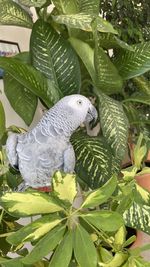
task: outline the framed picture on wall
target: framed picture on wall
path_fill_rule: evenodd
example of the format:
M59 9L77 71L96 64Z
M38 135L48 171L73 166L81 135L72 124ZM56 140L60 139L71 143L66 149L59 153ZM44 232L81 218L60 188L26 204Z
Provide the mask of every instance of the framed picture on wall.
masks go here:
M20 49L18 43L12 42L1 40L0 41L0 57L11 57L19 53L20 51ZM3 78L4 71L2 70L4 69L0 69L0 79Z

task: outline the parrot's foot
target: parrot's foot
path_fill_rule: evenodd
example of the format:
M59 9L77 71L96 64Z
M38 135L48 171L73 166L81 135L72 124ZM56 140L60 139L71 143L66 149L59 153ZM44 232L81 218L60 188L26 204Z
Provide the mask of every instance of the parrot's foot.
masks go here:
M18 192L23 192L31 186L25 184L25 182L22 182L16 189L15 191Z
M45 187L32 188L36 190L37 190L41 192L52 192L52 190L51 186L43 186Z

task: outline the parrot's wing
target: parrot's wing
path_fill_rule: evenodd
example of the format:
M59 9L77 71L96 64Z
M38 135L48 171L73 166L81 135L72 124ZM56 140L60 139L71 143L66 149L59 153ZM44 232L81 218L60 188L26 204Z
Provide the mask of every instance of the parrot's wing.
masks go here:
M74 172L75 164L75 155L74 150L71 144L70 143L68 147L65 151L64 154L64 172L68 173L72 173Z
M10 135L7 140L6 145L6 151L9 162L13 167L18 168L18 158L16 149L18 142L18 135L13 133L13 134Z

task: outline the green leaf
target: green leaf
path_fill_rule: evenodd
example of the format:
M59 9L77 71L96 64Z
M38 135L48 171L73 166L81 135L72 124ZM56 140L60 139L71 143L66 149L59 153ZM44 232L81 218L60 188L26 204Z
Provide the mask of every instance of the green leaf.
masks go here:
M144 42L142 43L133 45L134 52L125 50L121 50L117 55L114 61L115 64L119 72L119 73L122 77L125 80L138 76L150 70L150 42Z
M123 215L125 222L125 224L129 227L135 228L136 230L140 230L149 234L150 234L150 219L149 221L150 215L150 207L146 205L141 205L137 203L133 202L132 206L127 210L125 211Z
M113 175L111 179L106 182L102 187L88 194L88 195L82 205L82 207L87 208L100 205L101 204L105 202L113 193L116 187L117 183L116 175Z
M15 193L7 193L1 197L0 201L0 205L10 213L14 216L21 217L26 217L32 215L38 214L51 213L62 210L62 209L52 197L47 195L43 193L30 191L31 192Z
M94 188L96 188L104 184L111 176L111 166L112 168L111 155L112 153L107 144L105 139L101 137L90 137L80 132L78 132L72 136L71 140L75 151L76 159L76 165L75 169L81 180L82 179L89 187Z
M5 74L4 79L4 90L7 97L11 105L16 112L25 122L28 126L30 125L33 119L36 109L38 100L36 96L30 91L22 86L20 83L8 74Z
M23 267L24 266L22 262L20 260L21 258L10 259L6 258L8 259L4 258L0 258L0 265L3 267L17 267L15 266L19 267Z
M72 245L72 237L73 239L72 233L73 235L72 231L68 231L65 235L63 239L57 248L51 260L50 261L49 267L68 267L69 264L71 259L73 246Z
M90 15L82 13L80 13L76 14L66 15L52 16L55 22L62 24L64 24L69 27L72 28L82 29L81 30L92 32L92 28L91 24L94 19L96 19L97 23L97 30L101 32L111 32L115 34L117 33L116 30L114 30L113 26L108 22L99 16L95 18L95 16L91 14Z
M93 81L94 83L96 79L95 71L94 62L94 50L86 43L76 38L71 37L69 40L71 44L75 50L78 55L81 59L89 73Z
M78 0L80 13L90 14L97 15L99 14L99 7L100 1L98 0L80 0L79 2Z
M136 93L138 92L134 93L129 97L127 98L122 102L126 103L124 102L133 102L142 103L148 105L150 105L150 95L147 95L143 93Z
M139 169L140 171L142 164L142 163L144 159L146 156L148 148L147 148L146 144L143 144L144 137L142 133L141 132L138 138L137 142L134 148L133 153L134 164L138 171Z
M0 13L0 24L5 25L12 25L25 27L30 28L32 28L32 19L28 12L27 12L17 4L14 2L10 0L0 0L0 6L1 4Z
M26 6L31 7L41 7L48 1L46 0L31 0L33 1L29 0L19 0L19 3Z
M120 48L125 49L130 51L134 51L133 47L129 45L125 42L121 40L113 34L109 33L99 33L98 38L99 42L101 47L107 49L116 48Z
M86 214L79 215L83 218L83 219L94 226L100 230L112 232L117 230L124 224L122 216L118 213L116 212L105 210L100 210L102 211L97 211L89 212Z
M0 102L0 140L2 138L5 132L5 128L6 130L5 125L5 114L3 106L1 100Z
M53 0L53 3L60 13L61 14L74 14L74 13L78 12L78 6L76 2L77 1L71 0Z
M111 261L113 257L111 252L106 249L102 247L99 248L99 249L101 260L101 261L105 263Z
M63 237L65 230L66 226L61 226L61 225L56 227L47 234L41 239L40 240L33 249L29 255L28 255L22 259L22 262L26 264L31 264L35 262L37 262L50 253L57 245L61 240Z
M144 93L144 95L146 95L150 97L150 81L145 78L144 76L139 76L141 77L136 77L132 79L133 83L136 85L139 92Z
M19 230L16 232L12 234L7 237L7 242L16 246L17 246L28 241L35 241L37 240L48 232L52 229L58 224L60 223L62 219L57 215L53 214L51 215L46 215L29 224L28 225L23 227Z
M48 107L52 106L52 104L58 101L59 97L58 92L55 91L50 82L45 78L43 74L33 68L33 67L23 63L16 59L12 58L1 57L0 60L0 67L6 70L9 74L26 88L30 90L33 93L42 99Z
M74 237L74 251L75 257L80 267L96 267L97 265L97 253L91 238L89 234L87 232L82 226L78 224L76 227Z
M77 193L76 182L76 175L72 174L60 174L62 173L58 171L54 174L53 179L53 184L54 192L56 192L58 196L61 200L66 200L70 202L72 204L75 197Z
M95 48L94 60L95 66L97 80L96 78L96 84L98 88L99 89L107 94L111 94L122 91L121 90L123 85L123 83L122 79L117 70L114 64L113 64L108 56L100 46L100 44L97 44Z
M80 74L80 68L77 56L76 55L69 42L66 40L59 34L47 23L39 19L34 25L32 30L30 48L31 46L31 52L32 62L34 67L45 75L50 81L54 91L60 92L62 95L66 95L75 93L79 92L81 79Z
M100 116L100 120L103 133L108 143L111 147L116 155L121 159L123 159L126 149L127 145L128 131L128 121L124 112L121 104L112 98L109 97L104 94L100 93L102 94L98 94L100 102L99 106Z

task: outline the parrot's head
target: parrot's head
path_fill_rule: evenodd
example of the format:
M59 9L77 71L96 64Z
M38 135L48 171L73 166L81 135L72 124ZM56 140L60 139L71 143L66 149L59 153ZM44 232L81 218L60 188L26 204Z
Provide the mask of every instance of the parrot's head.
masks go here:
M56 105L59 106L59 110L61 111L62 117L62 118L66 118L66 124L68 120L68 123L71 127L72 125L73 130L74 130L80 126L83 123L87 124L91 122L92 121L96 121L98 116L97 110L96 109L92 104L89 99L82 95L76 94L73 95L67 96L61 99Z

